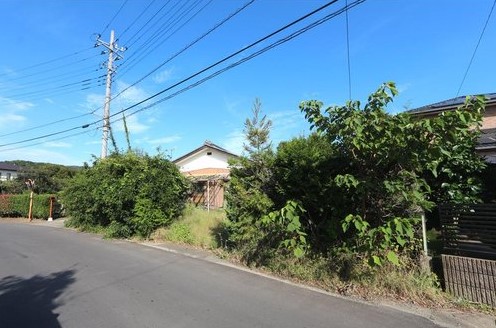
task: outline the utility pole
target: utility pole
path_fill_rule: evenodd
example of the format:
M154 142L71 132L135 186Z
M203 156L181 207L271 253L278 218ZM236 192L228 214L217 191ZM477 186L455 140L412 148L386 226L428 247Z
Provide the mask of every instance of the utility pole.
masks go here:
M106 85L105 101L104 105L103 120L103 129L102 142L101 157L102 159L107 157L108 143L108 138L110 127L110 120L109 122L110 111L111 91L112 77L115 71L114 60L118 60L122 58L119 53L126 50L125 48L119 48L116 43L115 38L114 30L111 30L109 43L102 41L99 35L95 46L99 46L101 45L105 47L108 54L107 68Z

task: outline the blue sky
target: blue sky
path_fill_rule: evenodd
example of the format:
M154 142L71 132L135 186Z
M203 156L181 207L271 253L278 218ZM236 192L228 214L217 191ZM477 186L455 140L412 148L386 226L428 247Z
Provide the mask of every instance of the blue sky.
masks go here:
M1 44L0 59L0 161L17 159L73 165L91 162L92 155L101 156L101 122L105 90L102 77L105 73L102 64L107 60L102 47L94 48L95 34L102 33L101 40L108 41L111 28L115 31L119 46L128 47L123 53L113 80L112 95L126 90L111 102L111 114L133 105L167 88L278 29L328 2L319 0L256 0L224 24L136 84L134 84L249 1L245 0L185 0L168 2L163 0L1 0L0 5ZM261 100L263 112L273 121L272 139L274 144L309 133L309 126L297 106L302 100L319 99L327 105L344 104L349 97L345 14L339 15L291 40L180 94L135 114L130 114L187 86L259 50L344 6L346 1L341 0L314 16L238 55L221 65L126 112L132 146L153 154L160 150L175 159L209 140L236 153L242 150L244 120L251 115L252 104L257 97ZM396 81L400 94L389 111L397 112L455 97L478 41L494 0L368 0L348 11L348 27L352 98L363 101L384 81ZM496 92L496 82L496 16L495 12L489 22L470 69L460 91L460 95ZM112 119L112 128L119 147L126 148L122 122L119 115Z

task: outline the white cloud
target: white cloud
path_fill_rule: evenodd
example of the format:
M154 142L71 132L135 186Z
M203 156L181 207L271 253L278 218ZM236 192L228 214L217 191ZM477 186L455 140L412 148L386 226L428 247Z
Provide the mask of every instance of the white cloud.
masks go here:
M65 142L59 142L54 141L50 142L47 142L43 144L44 146L52 148L71 148L72 146L72 144Z
M24 101L18 101L14 99L4 97L0 97L0 104L2 109L2 113L0 116L0 127L14 127L18 128L20 123L27 121L27 117L19 113L23 112L35 106L33 103Z
M24 116L12 113L2 113L2 115L0 115L0 127L8 126L12 124L18 124L21 122L22 122L26 121L26 117Z
M25 101L21 101L9 98L4 97L0 97L0 103L2 103L2 106L4 110L6 109L12 111L23 111L28 109L34 107L34 104L30 102Z
M182 138L178 135L173 135L171 136L167 136L159 138L153 139L147 139L149 138L144 139L144 141L150 144L155 145L167 144L172 143L181 139Z
M126 123L128 130L130 134L135 133L140 133L148 130L151 127L148 125L146 125L140 122L137 115L133 115L131 116L126 116ZM114 131L124 132L124 124L122 120L119 121L114 123L113 122L112 128L113 126Z
M147 98L148 98L147 92L143 89L136 86L132 86L122 81L118 80L116 83L116 87L117 91L116 95L120 93L120 95L113 101L119 105L124 106L134 104Z
M49 158L49 163L53 163L65 165L82 165L85 159L82 160L68 156L66 152L59 152L48 150L41 148L31 147L29 148L19 149L7 151L2 151L2 158L5 160L11 160L26 159L35 162L47 162Z
M243 145L246 141L245 136L242 130L238 129L229 133L223 141L221 146L227 150L236 154L241 154L243 151Z
M411 84L412 83L403 83L405 84L401 84L397 85L397 89L400 94L404 93L406 91L410 88Z
M172 67L171 69L167 69L160 72L159 72L153 76L153 81L158 84L164 83L165 82L171 79L173 71Z
M115 89L114 96L118 96L113 100L111 102L111 114L117 112L137 103L149 97L148 93L143 89L136 86L132 86L120 80L115 82ZM126 121L128 129L130 133L141 133L150 129L150 125L140 122L139 118L140 116L135 114L131 116L126 116ZM103 113L104 95L98 94L89 94L86 98L86 104L83 106L90 109L100 108ZM122 115L114 117L111 121L119 120L111 124L114 130L114 131L123 132L124 128L122 121ZM149 123L153 122L153 118L148 117L147 122ZM96 113L100 115L98 111ZM126 114L130 114L127 111Z

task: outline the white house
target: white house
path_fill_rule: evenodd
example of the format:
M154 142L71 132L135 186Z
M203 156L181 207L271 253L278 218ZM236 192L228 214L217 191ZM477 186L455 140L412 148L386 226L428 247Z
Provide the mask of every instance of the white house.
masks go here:
M191 179L194 185L194 189L191 196L191 200L197 205L205 206L209 209L222 207L224 198L224 184L228 181L230 169L228 163L229 159L238 157L239 156L209 141L205 141L203 145L184 155L172 161L179 167L179 170L187 177Z
M0 162L0 181L5 181L12 180L16 178L17 178L18 172L20 168L17 165L4 162Z

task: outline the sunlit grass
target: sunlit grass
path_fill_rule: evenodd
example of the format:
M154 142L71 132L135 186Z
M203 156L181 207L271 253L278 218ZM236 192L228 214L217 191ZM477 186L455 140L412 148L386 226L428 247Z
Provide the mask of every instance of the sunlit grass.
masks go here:
M192 206L188 206L184 212L183 216L178 220L174 222L167 228L160 228L152 235L152 239L158 242L163 241L170 241L188 244L199 247L212 249L218 247L218 234L219 228L226 218L225 210L221 209L208 211L204 209Z

